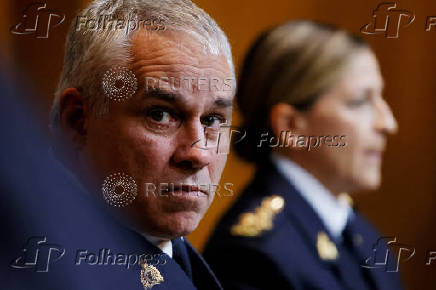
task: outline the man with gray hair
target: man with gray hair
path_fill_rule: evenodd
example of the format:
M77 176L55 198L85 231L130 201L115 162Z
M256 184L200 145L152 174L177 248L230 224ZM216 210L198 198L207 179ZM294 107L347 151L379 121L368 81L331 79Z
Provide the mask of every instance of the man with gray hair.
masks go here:
M96 0L81 12L72 23L67 39L64 66L52 109L51 126L55 142L54 148L57 155L89 192L93 193L119 221L144 239L143 254L161 257L157 261L150 259L141 260L134 273L136 281L126 284L127 276L121 278L125 289L138 289L129 286L162 289L221 289L220 284L202 258L183 237L194 230L210 205L226 162L226 155L217 153L216 147L229 147L229 135L223 131L231 124L234 90L234 71L230 46L224 33L210 16L189 0Z

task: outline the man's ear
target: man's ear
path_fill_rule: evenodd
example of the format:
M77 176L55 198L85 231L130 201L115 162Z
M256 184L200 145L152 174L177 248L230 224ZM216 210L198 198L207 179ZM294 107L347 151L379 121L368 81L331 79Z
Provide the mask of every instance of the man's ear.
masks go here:
M273 133L277 137L281 136L281 132L290 132L293 134L302 134L306 123L302 113L295 109L292 105L284 103L278 103L271 108L270 118L270 122Z
M59 106L59 126L63 136L68 143L72 144L74 148L79 149L85 145L87 133L87 119L89 110L87 103L81 93L75 88L69 88L64 91L60 97Z

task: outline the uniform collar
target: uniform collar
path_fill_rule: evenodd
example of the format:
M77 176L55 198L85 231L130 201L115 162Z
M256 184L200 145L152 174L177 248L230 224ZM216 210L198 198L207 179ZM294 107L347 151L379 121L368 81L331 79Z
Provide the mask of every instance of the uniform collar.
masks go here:
M276 167L281 175L296 188L299 193L303 198L312 208L321 220L328 231L334 238L339 239L347 223L348 218L352 215L352 208L346 203L339 200L313 176L311 174L296 163L276 153L272 153L271 158L273 163Z
M171 240L168 240L156 237L146 234L142 234L143 237L152 244L157 247L170 257L172 258L173 256L173 246Z

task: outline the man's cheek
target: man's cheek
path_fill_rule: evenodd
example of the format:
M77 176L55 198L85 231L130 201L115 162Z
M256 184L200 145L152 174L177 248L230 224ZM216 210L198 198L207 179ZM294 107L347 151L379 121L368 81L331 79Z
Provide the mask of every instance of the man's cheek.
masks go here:
M227 158L227 155L216 155L214 160L213 160L209 166L210 177L212 185L213 184L218 184L221 178L221 176L225 166Z
M159 167L167 163L172 150L171 143L169 140L160 138L145 138L141 144L138 144L138 153L146 159L147 163L155 164L153 165Z

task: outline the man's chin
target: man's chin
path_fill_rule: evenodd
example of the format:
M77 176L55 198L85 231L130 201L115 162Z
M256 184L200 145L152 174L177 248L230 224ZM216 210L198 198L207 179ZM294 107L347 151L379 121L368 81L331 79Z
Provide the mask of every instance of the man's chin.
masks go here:
M194 231L197 227L202 217L202 214L195 212L189 211L184 212L179 212L175 213L167 214L156 222L155 228L151 231L151 235L167 239L173 239L181 236L185 236L189 234ZM145 233L150 231L150 229L145 229Z
M171 233L173 237L176 237L188 235L196 229L203 215L199 213L195 212L181 212L176 214L171 217L172 221L168 224L170 229L169 233Z

